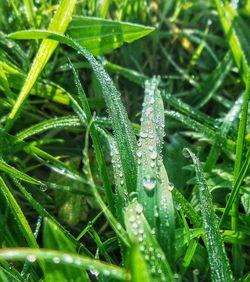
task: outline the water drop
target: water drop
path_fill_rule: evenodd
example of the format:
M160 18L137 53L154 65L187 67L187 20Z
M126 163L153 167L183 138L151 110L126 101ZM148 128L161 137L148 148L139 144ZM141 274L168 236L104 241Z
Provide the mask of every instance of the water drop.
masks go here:
M36 261L36 257L33 255L29 255L28 257L27 255L27 260L32 263Z
M109 276L110 275L110 271L106 269L103 271L103 273L105 276Z
M141 158L142 156L142 152L141 151L137 151L136 155L137 155L138 158Z
M153 161L154 160L157 158L157 152L155 150L150 153L150 157Z
M141 132L140 135L141 138L147 138L148 136L149 135L145 132Z
M139 214L143 212L143 209L142 205L138 204L137 204L135 208L136 212Z
M53 260L54 263L58 264L60 262L60 258L58 257L54 257Z
M129 218L130 223L131 222L134 222L136 219L134 215L131 215Z
M170 182L169 181L168 188L168 189L170 192L173 191L174 187L174 184Z
M68 255L63 255L63 260L68 263L72 263L73 261L73 260L72 256Z
M156 186L156 181L155 177L154 177L147 176L143 178L143 184L144 188L150 191L153 190Z

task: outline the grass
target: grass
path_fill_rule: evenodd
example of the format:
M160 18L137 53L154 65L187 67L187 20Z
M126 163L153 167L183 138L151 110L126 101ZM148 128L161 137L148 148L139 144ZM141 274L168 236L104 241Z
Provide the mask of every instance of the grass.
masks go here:
M210 281L250 281L249 230L250 197L249 188L250 142L248 126L250 82L250 40L248 30L250 12L248 3L218 0L146 1L139 0L115 1L44 1L12 1L0 0L0 167L0 281Z

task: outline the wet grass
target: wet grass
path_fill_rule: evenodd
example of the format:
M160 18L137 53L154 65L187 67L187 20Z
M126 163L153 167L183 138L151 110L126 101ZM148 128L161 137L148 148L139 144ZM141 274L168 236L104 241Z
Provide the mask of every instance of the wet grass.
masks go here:
M2 1L0 7L0 119L0 225L0 281L235 281L249 281L250 273L249 243L250 229L249 166L250 162L248 112L250 89L250 40L248 30L250 11L247 3L215 1L75 1L71 0L53 1Z

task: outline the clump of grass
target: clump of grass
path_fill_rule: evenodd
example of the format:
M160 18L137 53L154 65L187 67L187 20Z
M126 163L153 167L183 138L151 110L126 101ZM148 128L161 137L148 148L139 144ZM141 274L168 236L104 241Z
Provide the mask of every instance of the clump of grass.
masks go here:
M147 5L142 1L81 1L63 0L54 5L50 2L42 1L3 2L0 9L7 12L0 15L0 100L1 114L0 137L0 212L1 226L0 281L235 281L249 281L249 179L248 174L250 161L248 117L249 89L249 37L247 29L249 10L247 5L217 1L148 1Z

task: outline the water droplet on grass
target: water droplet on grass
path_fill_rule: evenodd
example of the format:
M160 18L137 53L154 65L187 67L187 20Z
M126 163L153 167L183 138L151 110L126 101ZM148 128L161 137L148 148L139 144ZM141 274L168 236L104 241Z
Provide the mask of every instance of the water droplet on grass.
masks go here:
M143 185L145 189L149 191L153 190L156 186L156 181L155 177L154 177L147 176L143 178Z
M32 255L28 255L30 256L27 256L27 260L32 263L36 261L36 256Z
M58 264L60 262L60 258L58 257L54 257L53 260L54 263Z
M168 185L168 190L171 191L174 189L174 184L170 182Z

